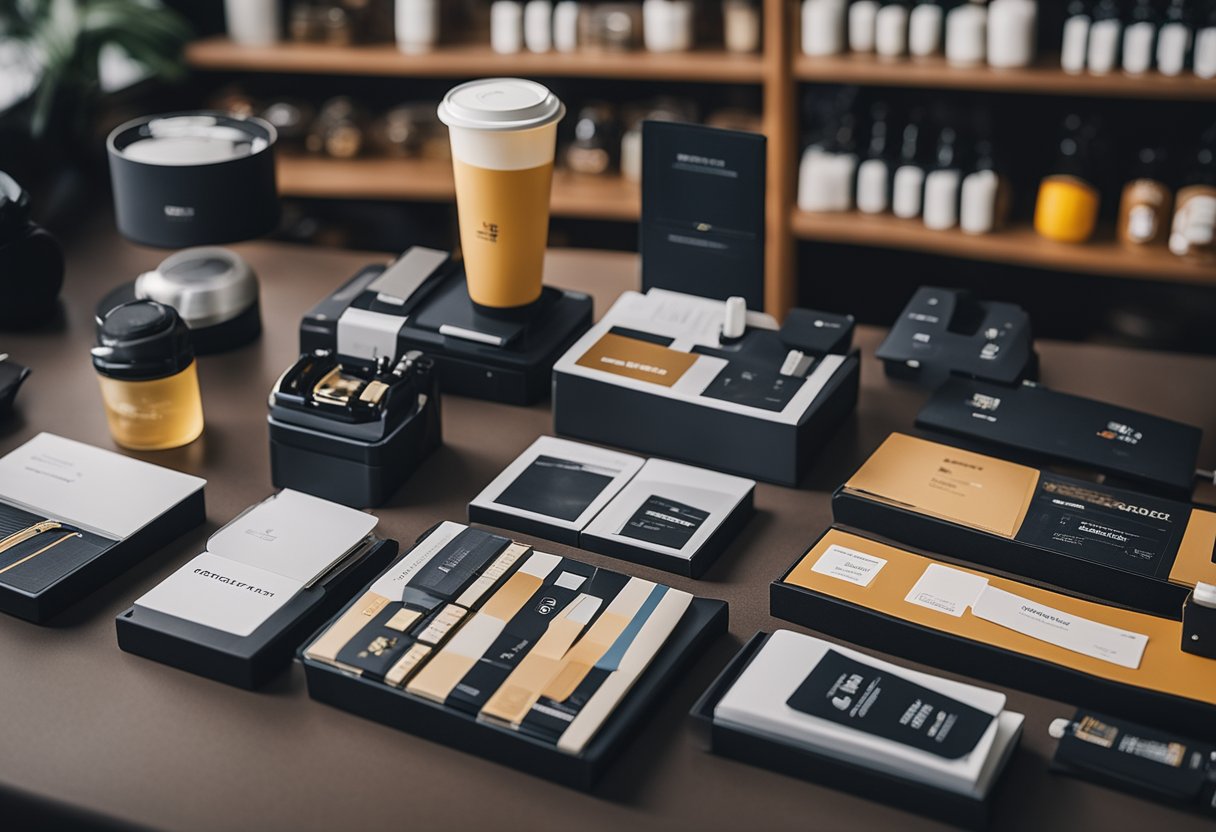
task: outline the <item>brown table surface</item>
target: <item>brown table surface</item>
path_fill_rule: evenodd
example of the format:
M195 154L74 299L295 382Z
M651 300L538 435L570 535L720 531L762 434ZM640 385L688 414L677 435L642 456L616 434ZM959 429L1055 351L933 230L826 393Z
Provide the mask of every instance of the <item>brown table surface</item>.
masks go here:
M238 247L262 278L265 337L245 349L200 361L207 425L204 437L188 448L142 457L207 478L208 523L91 595L49 627L0 616L0 700L6 713L0 733L0 786L138 824L165 829L566 829L591 830L936 828L937 824L881 805L710 755L686 713L743 639L784 625L768 614L768 587L830 523L829 494L891 430L909 429L925 393L887 382L873 354L883 332L862 327L857 339L865 356L859 413L834 438L800 491L761 484L756 493L757 516L702 581L694 581L583 553L580 558L730 602L730 634L706 654L655 713L592 795L582 794L311 701L297 665L261 693L243 691L119 651L113 617L203 548L213 530L270 492L265 398L274 380L297 356L297 325L307 308L370 259L365 255L256 242ZM70 248L63 327L38 334L0 334L0 348L35 370L19 396L19 416L0 427L0 453L45 430L111 449L89 356L94 303L107 288L155 265L166 252L136 248L106 230L85 235ZM381 532L408 542L439 519L463 520L467 501L552 423L547 405L524 409L448 396L444 401L445 444L378 514ZM1045 734L1050 719L1071 713L1068 706L1011 690L1008 706L1026 714L1025 737L1009 771L997 828L1211 828L1185 813L1047 773L1053 743ZM1117 402L1211 428L1216 422L1216 359L1057 343L1041 343L1043 381L1052 386ZM554 283L592 292L600 315L618 293L637 284L634 255L554 250L546 266ZM1208 430L1202 460L1216 462L1216 431ZM567 547L536 541L557 554L576 554Z

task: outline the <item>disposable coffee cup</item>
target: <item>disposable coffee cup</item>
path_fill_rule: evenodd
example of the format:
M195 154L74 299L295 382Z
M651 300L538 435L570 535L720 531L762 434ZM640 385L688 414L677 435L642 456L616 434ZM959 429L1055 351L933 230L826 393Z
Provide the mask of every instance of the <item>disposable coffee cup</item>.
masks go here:
M467 82L448 91L438 109L439 119L449 127L460 234L470 299L484 312L506 314L525 313L541 296L544 253L547 244L550 194L558 123L566 113L563 103L543 85L523 79L497 78Z

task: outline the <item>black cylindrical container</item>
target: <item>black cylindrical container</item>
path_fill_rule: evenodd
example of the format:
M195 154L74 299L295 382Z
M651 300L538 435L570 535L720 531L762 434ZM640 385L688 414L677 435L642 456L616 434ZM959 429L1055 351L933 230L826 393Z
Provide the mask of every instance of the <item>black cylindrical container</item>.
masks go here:
M270 232L279 220L273 149L277 136L274 127L260 118L236 117L216 112L185 112L139 118L122 125L110 133L107 144L118 228L125 238L147 245L170 248L244 241Z

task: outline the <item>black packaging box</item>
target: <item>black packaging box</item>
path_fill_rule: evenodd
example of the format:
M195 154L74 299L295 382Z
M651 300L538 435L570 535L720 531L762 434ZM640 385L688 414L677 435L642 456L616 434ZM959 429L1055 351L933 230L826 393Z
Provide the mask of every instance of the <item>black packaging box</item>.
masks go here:
M1000 777L986 798L981 800L810 751L714 721L714 708L770 636L760 631L747 641L692 708L691 715L708 735L711 751L723 757L841 791L968 829L986 829L992 814L993 805L1000 801Z
M1145 687L1126 684L982 641L911 622L864 605L788 583L787 579L804 559L804 554L779 578L770 584L770 611L773 616L849 642L906 659L1056 700L1096 707L1107 712L1209 740L1216 739L1216 707L1205 702ZM1164 648L1180 651L1178 638ZM828 528L812 548L826 536L840 533Z
M134 492L133 471L158 469L156 476L174 481L173 489L185 495L160 513L144 517L142 525L124 536L114 532L101 535L85 529L83 539L97 549L48 574L24 575L15 568L0 577L0 611L42 625L123 572L206 520L203 480L50 434L45 432L8 455L28 454L31 464L22 463L26 471L33 471L44 463L56 469L55 481L87 487L96 486L116 494L125 493L116 486L124 476L128 496ZM58 519L76 526L72 517L63 517L47 507L24 503L19 506L0 498L1 538L43 518ZM24 490L20 482L0 473L0 487L20 493ZM111 480L102 466L121 465ZM150 487L164 495L166 479ZM88 468L77 480L76 470ZM27 562L37 565L37 558Z
M1086 467L1107 474L1132 485L1186 499L1192 493L1202 432L1200 428L1108 403L1056 391L1028 382L1013 386L954 376L938 389L917 415L916 426L962 438L973 443L996 447L1017 461L1032 465L1058 462Z
M441 404L437 376L432 372L424 402L393 431L379 442L366 442L279 420L272 414L268 416L270 439L272 482L278 488L290 488L356 508L368 508L383 505L430 454L442 444Z
M306 637L337 612L355 592L387 567L399 551L395 540L373 539L365 549L319 583L303 590L256 629L251 635L242 637L157 611L133 606L116 617L118 645L125 651L227 684L251 690L261 687L288 667L295 651Z
M1008 537L933 515L890 499L883 499L851 485L864 468L836 490L832 502L834 522L906 544L999 571L1034 579L1080 594L1100 598L1173 619L1180 618L1185 599L1197 580L1216 578L1213 548L1216 543L1216 513L1187 504L1024 468L1034 481L1033 491L1025 495L1029 508L1014 535ZM911 441L934 446L972 476L979 476L974 465L994 470L1012 463L923 440ZM1152 555L1130 557L1126 550L1133 545ZM1074 543L1067 545L1056 540L1061 535ZM1090 519L1094 530L1084 533Z
M337 619L337 615L302 643L296 654L303 667L311 698L433 742L452 747L575 789L588 792L649 718L660 698L685 675L688 668L728 627L728 605L721 601L695 597L663 646L579 755L565 753L537 738L491 723L478 721L476 716L451 708L308 657L305 650Z

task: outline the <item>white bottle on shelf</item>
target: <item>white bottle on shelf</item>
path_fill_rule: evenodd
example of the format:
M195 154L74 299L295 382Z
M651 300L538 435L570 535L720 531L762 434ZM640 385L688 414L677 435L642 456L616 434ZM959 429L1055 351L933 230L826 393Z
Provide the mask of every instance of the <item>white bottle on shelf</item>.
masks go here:
M925 170L920 161L921 147L924 141L924 130L921 124L921 119L914 115L904 127L901 138L900 161L892 177L892 212L898 217L905 219L915 218L921 215Z
M908 42L909 52L915 57L929 57L941 51L942 45L942 33L944 25L944 13L942 5L936 0L923 0L914 7L909 16L909 31Z
M1068 74L1080 74L1085 70L1089 36L1092 20L1090 8L1086 0L1072 0L1067 8L1063 31L1061 51L1061 68Z
M814 56L836 55L844 51L845 41L846 0L804 0L801 11L802 33L801 43L803 53Z
M1130 75L1144 75L1152 67L1158 26L1154 0L1137 0L1123 33L1121 62L1123 71Z
M847 27L849 51L862 53L873 52L875 48L876 22L878 7L878 0L856 0L849 6Z
M552 50L553 5L551 0L528 0L524 9L524 42L529 52L536 53L546 53Z
M1184 71L1192 43L1193 33L1191 24L1187 18L1187 9L1185 0L1172 0L1166 12L1165 21L1159 31L1156 56L1158 71L1167 76L1177 76Z
M227 33L234 43L244 46L267 46L275 43L280 39L279 0L224 0L224 5Z
M990 66L998 68L1013 68L1029 66L1034 60L1036 51L1037 19L1037 5L1035 0L991 0L988 10L987 33L987 58Z
M495 0L491 5L490 25L491 45L494 52L501 54L513 54L523 50L523 4L514 0Z
M946 17L945 32L945 49L947 61L954 66L974 66L984 62L986 55L987 10L985 6L975 2L967 2L951 10Z
M900 0L893 2L883 2L876 15L875 26L875 51L881 56L887 58L897 58L905 56L908 50L909 11L906 3Z
M1216 78L1216 4L1212 4L1209 12L1210 18L1196 33L1193 61L1194 71L1197 76L1204 79L1211 79Z
M643 0L642 6L643 16L643 38L646 49L652 52L674 52L687 51L692 49L694 17L693 0Z
M1090 27L1086 63L1088 70L1092 73L1102 75L1111 73L1117 66L1122 35L1122 22L1119 15L1119 9L1114 0L1100 0L1095 7Z
M439 13L438 0L395 0L395 37L399 50L407 54L420 54L431 50L438 40L439 28Z
M959 224L962 231L968 234L984 234L992 232L995 228L997 199L1000 185L999 178L994 170L978 170L964 177L961 188Z
M577 51L578 45L578 30L580 18L582 11L581 4L575 0L562 0L554 5L553 18L553 46L556 51L564 53L571 53Z
M936 167L926 175L924 186L923 221L926 227L933 230L943 230L955 227L958 223L959 191L963 175L956 161L958 135L952 126L942 127L938 142Z

